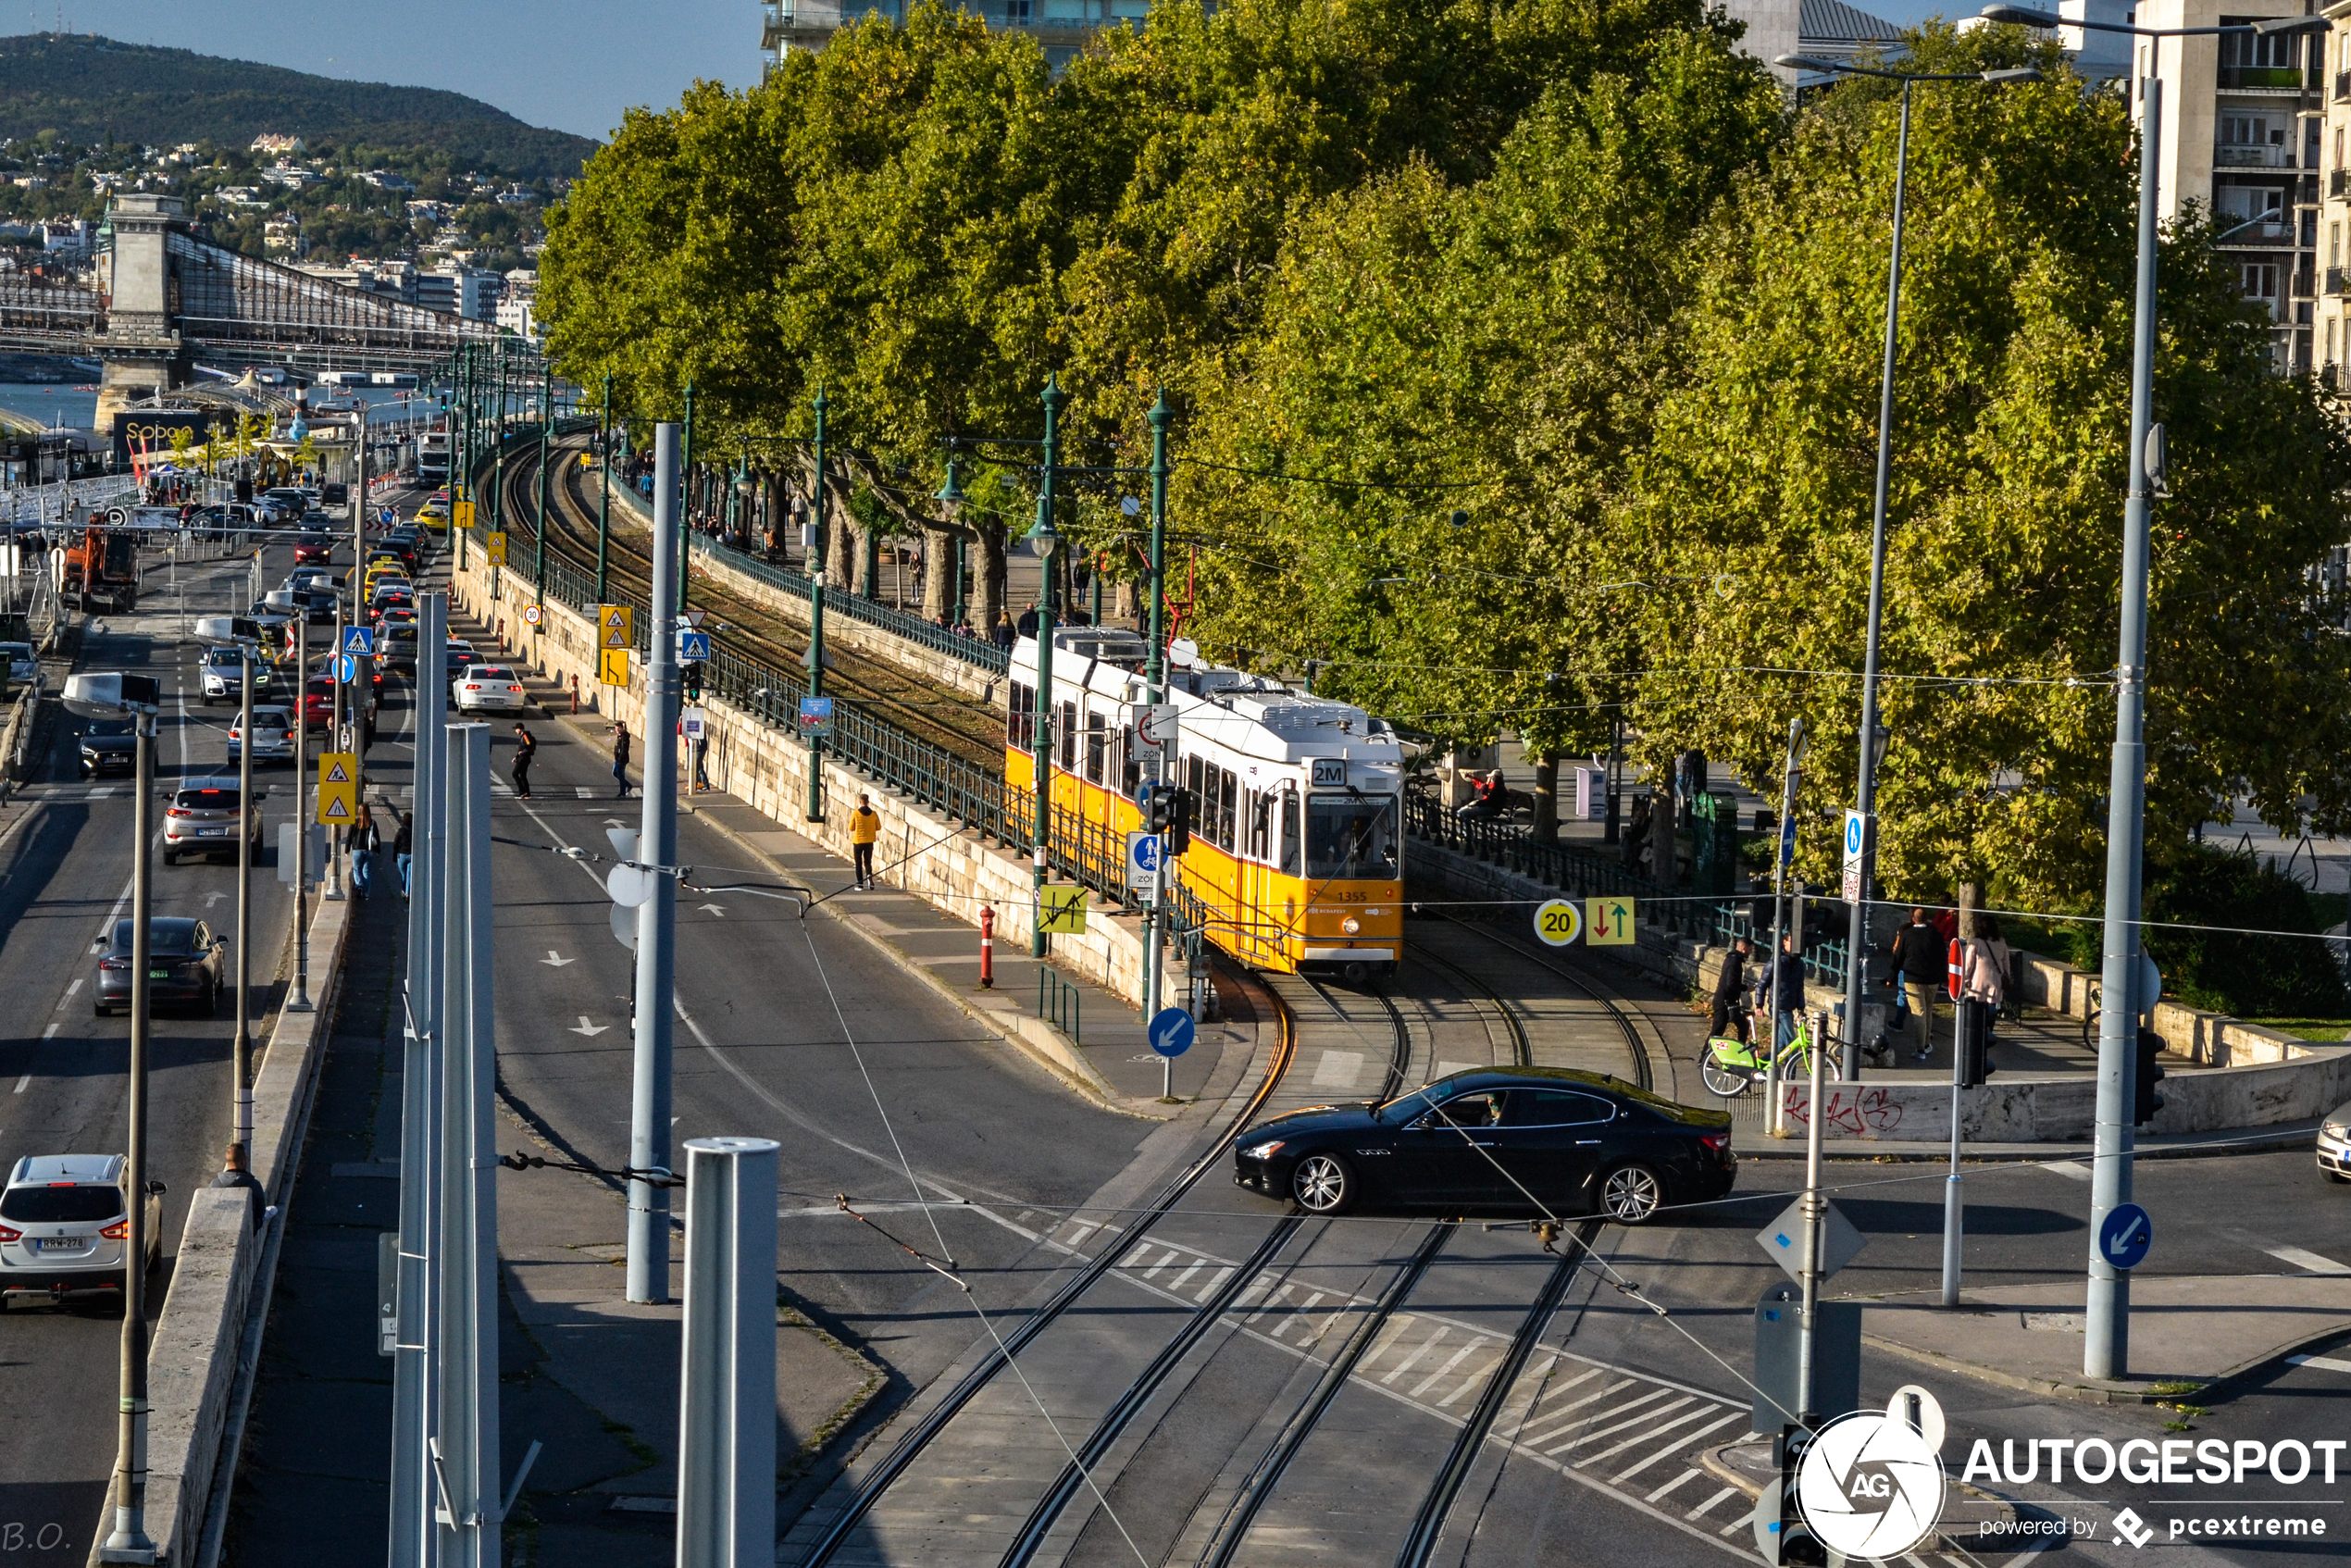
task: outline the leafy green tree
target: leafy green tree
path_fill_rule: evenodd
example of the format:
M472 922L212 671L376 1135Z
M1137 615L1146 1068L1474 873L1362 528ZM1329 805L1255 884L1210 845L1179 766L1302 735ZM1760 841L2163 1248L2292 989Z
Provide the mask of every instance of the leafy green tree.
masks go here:
M2124 102L2084 86L2010 29L1958 36L1933 27L1912 38L1921 69L1972 70L2034 58L2050 80L2000 90L1960 82L1919 90L1911 135L1881 691L1891 746L1880 776L1880 883L1896 898L1984 881L1996 900L2080 904L2102 884L2130 366L2136 152ZM1832 92L1700 238L1704 266L1685 330L1686 380L1662 405L1625 518L1623 554L1657 578L1728 574L1733 592L1644 598L1645 666L1636 707L1650 762L1695 743L1761 785L1776 777L1787 718L1805 716L1814 739L1805 783L1803 872L1824 880L1834 862L1834 816L1853 790L1896 116L1890 94L1870 83ZM2269 821L2333 829L2351 818L2351 660L2302 576L2345 531L2351 443L2307 382L2273 375L2268 317L2244 302L2201 221L2172 230L2163 244L2156 412L2170 429L2173 495L2156 504L2148 723L2150 859L2171 856L2240 779Z

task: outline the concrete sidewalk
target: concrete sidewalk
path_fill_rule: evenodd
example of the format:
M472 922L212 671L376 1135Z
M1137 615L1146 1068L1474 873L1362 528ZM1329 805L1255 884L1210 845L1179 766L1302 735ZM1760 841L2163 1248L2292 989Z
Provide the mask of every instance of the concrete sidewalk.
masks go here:
M2138 1134L2134 1143L2135 1159L2207 1157L2313 1149L2320 1118L2268 1126L2164 1135ZM1822 1158L1829 1161L1948 1161L1947 1140L1825 1140ZM2095 1154L2091 1142L1968 1142L1962 1145L1962 1163L2087 1161ZM1761 1130L1760 1121L1735 1123L1735 1150L1743 1159L1804 1160L1808 1145L1800 1123L1791 1121L1792 1136L1776 1139Z
M2008 1388L2095 1403L2140 1403L2202 1397L2285 1362L2286 1358L2351 1333L2351 1269L2339 1274L2147 1276L2132 1279L2129 1363L2138 1370L2124 1379L2098 1380L2083 1376L2084 1282L1969 1288L1959 1310L1946 1310L1930 1295L1863 1298L1863 1340L1874 1348Z

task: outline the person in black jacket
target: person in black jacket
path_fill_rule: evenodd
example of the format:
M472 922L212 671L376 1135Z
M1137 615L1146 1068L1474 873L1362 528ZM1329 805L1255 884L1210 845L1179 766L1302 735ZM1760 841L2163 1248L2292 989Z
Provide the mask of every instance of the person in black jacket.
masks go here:
M1924 908L1913 908L1909 923L1897 930L1890 952L1900 983L1904 986L1912 1021L1915 1061L1925 1062L1932 1052L1934 1014L1937 999L1945 990L1948 964L1947 941L1928 921Z
M1805 965L1797 947L1796 936L1792 932L1783 937L1781 952L1772 969L1763 977L1764 1004L1775 1008L1773 1052L1785 1049L1795 1038L1796 1021L1805 1005ZM1775 979L1777 989L1774 996L1773 989Z
M1729 1034L1745 1044L1751 1035L1743 998L1746 986L1746 963L1750 949L1747 938L1737 939L1724 956L1712 996L1712 1012L1709 1028L1710 1038L1720 1038Z
M529 773L537 747L535 737L518 721L515 726L516 750L510 765L515 792L519 799L529 799L531 795L529 778Z

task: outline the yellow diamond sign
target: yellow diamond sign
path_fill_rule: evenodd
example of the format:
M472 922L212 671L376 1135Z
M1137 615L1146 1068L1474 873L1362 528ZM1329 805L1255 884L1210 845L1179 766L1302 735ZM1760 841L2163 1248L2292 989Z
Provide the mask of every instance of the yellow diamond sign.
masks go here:
M318 758L317 822L330 826L348 826L356 819L359 784L359 762L355 753L326 752Z
M486 535L485 552L489 564L495 566L504 566L506 561L507 535L502 531L493 531Z

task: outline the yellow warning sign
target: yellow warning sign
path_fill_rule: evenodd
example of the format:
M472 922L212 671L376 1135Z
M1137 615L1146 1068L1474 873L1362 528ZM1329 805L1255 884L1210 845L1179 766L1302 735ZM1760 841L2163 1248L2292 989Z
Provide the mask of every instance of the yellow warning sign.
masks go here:
M485 536L485 552L489 564L495 566L504 566L506 561L507 535L502 531L491 531Z
M1630 897L1588 898L1585 924L1585 939L1588 946L1617 945L1633 945L1636 940L1636 901Z
M471 499L457 499L451 504L451 517L453 529L469 531L474 525L475 504Z
M1061 888L1049 886L1039 890L1039 929L1047 933L1083 934L1086 929L1087 896L1083 888Z
M604 649L628 649L633 645L633 608L626 605L603 604L598 606L598 623L600 629L600 646Z
M317 822L326 825L350 825L357 815L359 765L357 753L336 752L321 753L318 761Z
M629 651L626 648L606 648L600 651L599 681L604 685L626 687L629 682Z

